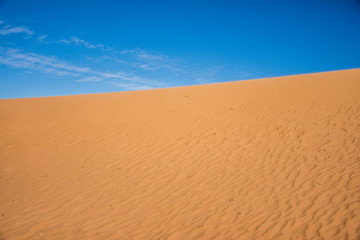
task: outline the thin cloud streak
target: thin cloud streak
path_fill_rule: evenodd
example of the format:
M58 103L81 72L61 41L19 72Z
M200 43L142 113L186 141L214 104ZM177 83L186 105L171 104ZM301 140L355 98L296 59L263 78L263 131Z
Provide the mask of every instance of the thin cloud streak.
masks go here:
M0 52L3 54L0 57L0 63L13 67L26 69L37 70L43 71L49 73L53 73L57 75L76 75L76 73L82 73L87 72L90 70L87 68L75 66L70 65L53 57L48 57L28 52L24 53L18 49L14 49L10 48L8 49L0 48Z
M80 82L104 82L109 83L114 86L119 87L128 86L125 88L129 88L129 86L136 86L136 88L143 86L147 88L152 88L162 86L160 82L146 78L136 75L129 74L124 72L108 73L110 72L93 72L94 75L85 77L75 81Z
M2 64L16 68L23 69L35 70L58 76L71 76L77 78L76 82L102 82L110 84L113 86L123 88L127 90L146 89L153 88L161 85L159 82L139 76L123 72L106 72L96 71L88 67L74 65L58 59L54 57L50 57L29 52L25 52L18 49L0 47L0 64Z
M25 33L29 35L33 35L34 33L34 32L30 30L26 27L24 26L20 26L16 27L9 25L7 25L0 29L0 35L7 35L12 34Z
M125 90L145 90L154 89L154 87L146 85L137 84L135 83L128 83L128 84L116 82L109 81L107 82L113 85L113 86L121 88Z
M47 37L47 35L46 34L39 36L37 39L38 41L43 42Z
M80 46L82 46L88 48L94 48L92 49L99 48L104 48L104 45L102 44L93 44L89 42L84 40L77 37L72 37L69 39L62 39L57 42L62 43L69 45Z
M99 82L104 80L105 79L104 77L96 76L89 76L76 80L76 82Z
M138 48L136 49L128 50L124 50L120 53L124 55L128 55L132 56L134 62L131 64L135 67L145 70L153 71L160 70L165 70L174 73L181 71L181 70L178 65L178 60L169 57L158 53L150 53L142 49Z

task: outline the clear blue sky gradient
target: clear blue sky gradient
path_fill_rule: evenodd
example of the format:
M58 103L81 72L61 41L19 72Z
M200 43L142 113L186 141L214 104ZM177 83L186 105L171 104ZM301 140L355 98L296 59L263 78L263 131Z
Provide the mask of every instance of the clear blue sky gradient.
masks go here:
M270 1L266 0L212 1L111 1L67 0L61 1L31 0L0 0L0 98L10 98L48 96L123 91L190 85L317 72L355 68L360 68L360 0L334 0Z

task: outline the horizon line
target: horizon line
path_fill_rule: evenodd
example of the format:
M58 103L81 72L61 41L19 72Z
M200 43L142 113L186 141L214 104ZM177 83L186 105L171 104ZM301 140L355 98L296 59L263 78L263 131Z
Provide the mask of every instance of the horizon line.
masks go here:
M296 74L292 74L276 76L266 77L260 77L248 79L237 80L233 80L222 82L205 83L201 84L184 85L171 87L161 87L149 89L135 90L116 91L88 93L78 94L55 95L43 96L25 97L5 98L0 98L0 100L11 100L24 99L45 98L61 97L78 96L90 95L99 94L109 94L114 93L129 92L150 91L164 89L168 89L185 87L198 86L210 85L219 84L223 84L242 81L249 81L265 79L279 78L295 76L301 76L303 75L318 74L336 72L343 71L360 70L360 67L352 68L334 70L326 71L315 72L311 72Z

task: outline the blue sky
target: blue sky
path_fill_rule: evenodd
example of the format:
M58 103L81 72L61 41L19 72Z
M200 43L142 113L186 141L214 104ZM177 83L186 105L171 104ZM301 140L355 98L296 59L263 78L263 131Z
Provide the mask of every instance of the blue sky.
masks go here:
M33 97L108 92L171 87L258 78L356 68L360 68L360 0L326 0L270 1L266 0L210 1L138 1L90 1L0 0L0 98Z

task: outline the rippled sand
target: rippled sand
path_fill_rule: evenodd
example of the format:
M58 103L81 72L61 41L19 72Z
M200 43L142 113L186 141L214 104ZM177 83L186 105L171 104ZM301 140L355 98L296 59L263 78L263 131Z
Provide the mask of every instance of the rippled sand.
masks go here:
M180 239L360 239L360 69L275 78L155 90L58 97L0 100L0 239Z

